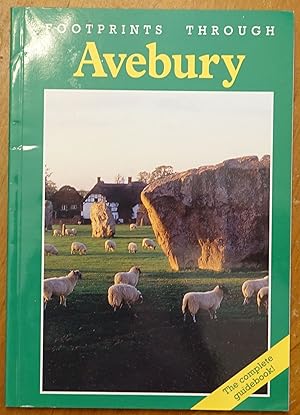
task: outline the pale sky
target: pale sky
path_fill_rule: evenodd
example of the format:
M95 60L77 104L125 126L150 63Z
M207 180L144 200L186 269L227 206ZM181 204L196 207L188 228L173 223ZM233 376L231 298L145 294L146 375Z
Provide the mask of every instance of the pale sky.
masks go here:
M44 138L45 142L45 164L53 173L51 179L60 187L67 184L79 189L90 190L99 175L106 182L113 182L118 173L126 178L131 175L134 181L141 170L152 171L158 165L172 165L177 172L205 165L215 164L227 159L242 156L271 154L273 119L273 94L269 92L218 92L126 91L76 90L45 90Z

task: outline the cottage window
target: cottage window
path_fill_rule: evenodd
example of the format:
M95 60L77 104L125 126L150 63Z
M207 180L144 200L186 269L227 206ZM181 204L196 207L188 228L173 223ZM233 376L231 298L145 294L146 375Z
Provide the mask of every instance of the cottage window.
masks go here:
M66 211L68 210L68 206L64 204L61 206L61 210Z
M76 210L78 206L76 204L72 204L70 207L71 210Z

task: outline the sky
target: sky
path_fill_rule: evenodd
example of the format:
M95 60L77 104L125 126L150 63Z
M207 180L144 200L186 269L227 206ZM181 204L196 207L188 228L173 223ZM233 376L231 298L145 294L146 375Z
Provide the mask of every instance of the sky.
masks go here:
M45 163L52 173L51 179L56 183L58 188L66 184L73 186L78 190L90 190L99 176L106 182L114 182L117 174L136 180L139 171L151 171L159 165L172 165L177 172L205 165L215 164L228 159L242 156L271 154L273 119L273 94L269 92L255 92L141 91L62 90L46 90L44 98L44 143Z

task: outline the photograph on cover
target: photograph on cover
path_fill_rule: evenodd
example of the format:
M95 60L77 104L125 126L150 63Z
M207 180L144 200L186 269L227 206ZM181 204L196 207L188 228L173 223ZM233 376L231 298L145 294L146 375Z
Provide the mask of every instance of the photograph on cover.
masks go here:
M44 90L44 171L45 197L41 294L41 389L42 393L63 392L182 394L209 394L269 348L270 332L268 313L270 280L272 161L273 113L273 92L133 91L68 90ZM266 395L269 389L265 386L256 393Z

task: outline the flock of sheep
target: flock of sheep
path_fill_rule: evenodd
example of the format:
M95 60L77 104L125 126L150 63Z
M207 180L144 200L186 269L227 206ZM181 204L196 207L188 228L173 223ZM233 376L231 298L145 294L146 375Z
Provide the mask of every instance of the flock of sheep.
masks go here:
M141 292L136 288L141 274L141 269L133 265L128 272L117 272L114 277L114 284L108 288L108 303L115 311L125 305L130 309L132 305L143 302L143 298ZM186 314L190 314L194 323L196 323L196 314L201 310L207 310L211 319L217 319L217 311L220 307L224 296L228 291L224 285L217 285L213 290L202 292L189 292L184 295L182 302L182 310L184 321L186 321ZM53 297L58 297L60 304L66 306L66 299L68 295L72 293L78 281L83 276L79 270L72 270L68 275L60 277L49 278L44 280L44 308L46 308L48 301ZM268 315L269 277L265 276L264 278L248 280L242 284L242 293L244 297L244 305L248 304L255 294L258 308L258 313L261 314L262 310ZM82 242L73 242L71 245L71 255L77 252L81 255L87 253L87 248ZM142 242L142 247L155 250L156 244L152 239L144 238ZM54 245L49 244L45 244L45 255L57 255L58 251ZM105 243L105 251L110 252L116 250L116 242L108 239ZM131 241L128 245L128 253L137 253L137 244ZM72 229L66 234L73 237L77 234L76 229ZM134 230L136 225L130 224L130 230ZM54 236L61 236L56 231L52 232Z
M72 242L71 247L71 255L78 253L80 255L87 255L87 249L86 245L80 242ZM54 255L58 255L58 249L52 244L44 244L44 254L48 256ZM156 246L155 242L151 239L145 237L142 241L142 249L150 249L155 250ZM112 240L106 240L104 246L105 252L114 252L117 247L116 242ZM128 253L137 253L138 247L135 242L129 242L128 247Z
M73 242L71 245L71 255L78 253L81 255L87 255L87 249L86 245L80 242ZM58 255L58 249L52 244L44 244L44 254L48 256L54 255ZM152 239L148 238L144 238L142 241L142 248L145 249L156 250L156 243ZM114 252L117 247L115 240L106 240L104 246L105 252ZM129 253L137 253L138 247L135 242L129 242L127 248ZM70 229L66 227L64 236L76 236L78 231L74 228ZM61 230L56 229L52 231L54 237L63 237ZM130 231L137 229L136 224L130 224Z
M114 284L108 290L108 301L115 311L119 308L121 308L125 303L130 309L132 304L141 303L143 300L142 294L136 288L141 272L140 268L136 267L132 267L128 272L119 272L114 275ZM44 280L43 296L44 302L44 309L46 309L47 303L53 297L59 297L59 303L66 307L66 299L68 295L72 293L79 279L82 279L82 273L78 270L72 270L67 276L48 278Z
M196 323L196 315L200 309L207 310L211 319L217 319L217 315L216 313L220 306L223 299L224 295L228 293L228 289L223 285L217 285L213 290L204 292L189 292L184 295L182 303L182 312L184 317L184 321L186 321L186 315L189 311L194 323ZM253 296L256 295L258 310L259 315L263 309L267 315L268 313L268 300L269 290L268 286L269 278L270 277L266 276L263 278L245 281L242 285L242 291L244 298L244 305L248 304Z

